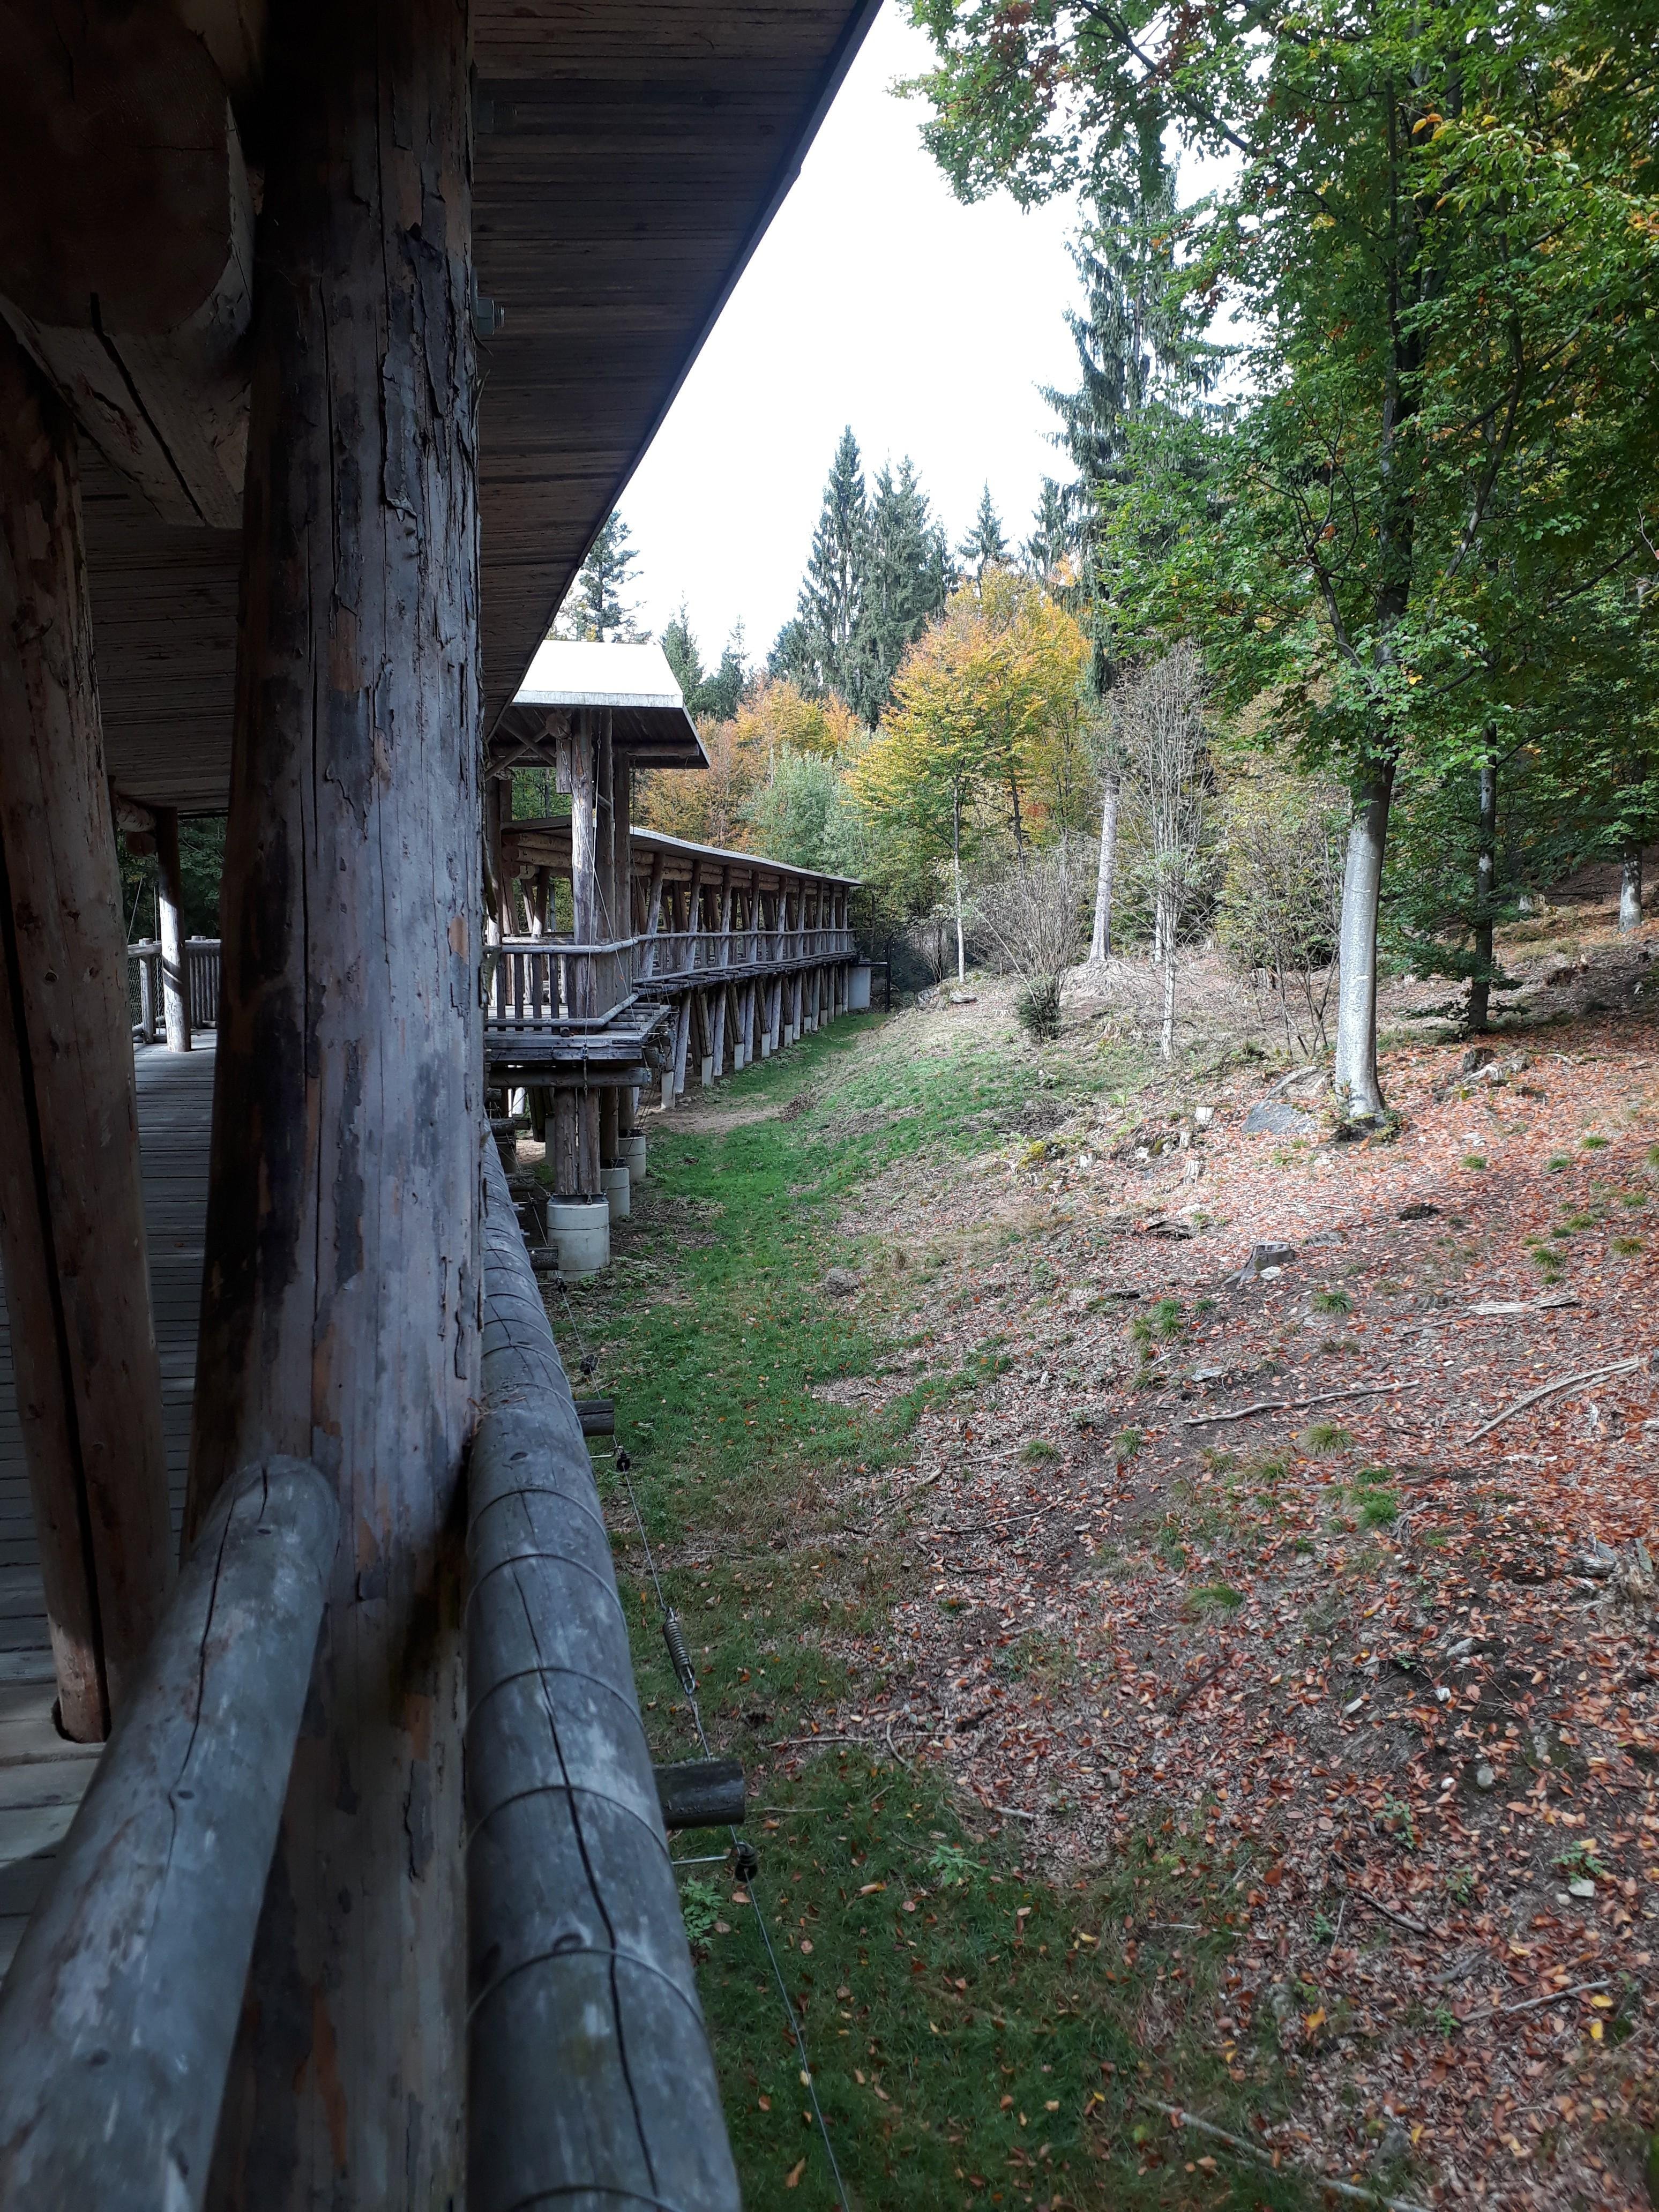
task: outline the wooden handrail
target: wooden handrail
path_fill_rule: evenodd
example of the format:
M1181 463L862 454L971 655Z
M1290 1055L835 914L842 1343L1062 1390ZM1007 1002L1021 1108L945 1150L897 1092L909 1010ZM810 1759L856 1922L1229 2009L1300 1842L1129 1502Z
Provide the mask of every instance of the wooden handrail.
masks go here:
M0 1991L0 2205L99 2208L99 2212L190 2212L203 2203L221 2102L337 1540L338 1506L331 1486L310 1462L275 1457L228 1483L187 1563Z
M493 1142L485 1143L483 1413L469 1462L466 1780L470 1977L468 2212L501 2212L533 2203L644 2204L678 2212L738 2212L739 2196L633 1677L627 1629L588 1452Z
M653 995L690 979L720 976L741 969L787 970L803 965L856 957L856 940L852 929L840 925L776 927L747 924L730 929L664 930L625 939L589 944L554 937L506 939L487 949L483 993L489 1018L497 1022L556 1023L574 1027L603 1028L626 1012L640 986L648 985Z

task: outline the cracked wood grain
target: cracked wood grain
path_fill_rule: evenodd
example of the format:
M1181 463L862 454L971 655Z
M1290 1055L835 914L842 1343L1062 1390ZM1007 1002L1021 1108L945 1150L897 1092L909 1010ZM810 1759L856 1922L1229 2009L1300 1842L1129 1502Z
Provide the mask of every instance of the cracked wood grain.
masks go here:
M467 9L452 0L275 0L266 48L269 162L256 244L250 426L210 1189L188 1515L197 1526L228 1469L275 1450L312 1456L337 1491L345 1533L266 1896L216 2155L210 2203L246 2212L311 2212L325 2203L441 2206L462 2197L465 2002L460 1779L460 1475L477 1378L480 829L476 471Z
M220 2102L337 1537L339 1511L330 1485L308 1462L274 1457L227 1485L198 1539L58 1856L0 1996L0 2203L99 2207L100 2212L191 2212L202 2203Z

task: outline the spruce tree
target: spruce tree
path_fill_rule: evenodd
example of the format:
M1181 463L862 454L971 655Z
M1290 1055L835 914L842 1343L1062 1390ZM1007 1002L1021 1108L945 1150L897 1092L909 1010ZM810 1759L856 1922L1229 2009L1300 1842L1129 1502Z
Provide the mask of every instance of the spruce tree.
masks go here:
M859 447L849 426L844 429L834 457L798 606L798 632L790 647L791 665L783 670L812 696L831 690L848 698L852 686L853 647L860 615L866 562L869 515Z
M1194 313L1176 298L1174 241L1179 229L1176 166L1164 153L1162 111L1148 98L1137 111L1133 138L1118 163L1097 180L1092 217L1070 249L1085 289L1085 308L1066 314L1077 351L1080 383L1073 392L1045 387L1042 395L1061 419L1054 438L1076 470L1078 481L1061 494L1071 507L1075 546L1083 553L1086 569L1103 495L1123 474L1133 427L1156 398L1187 407L1212 383L1219 351L1200 337Z
M707 678L695 636L690 628L687 604L684 598L675 613L663 630L661 640L663 650L689 711L696 713L695 701Z
M638 561L628 526L618 512L613 511L601 529L576 579L575 590L562 607L556 634L599 642L636 636L635 605L623 598L634 580Z
M1042 479L1038 503L1034 512L1032 532L1023 550L1024 564L1031 574L1045 583L1053 579L1073 550L1077 533L1070 498L1055 479L1045 476Z
M874 726L889 701L893 679L904 651L944 605L952 580L950 552L943 526L933 519L913 463L906 457L895 472L890 463L878 474L870 514L859 623L854 639L848 702L867 725Z
M970 530L957 549L963 565L977 577L982 577L988 566L1006 564L1010 556L1001 524L992 499L988 481L983 489L981 501Z
M698 687L696 712L720 721L731 721L749 691L750 683L743 624L736 623L721 653L718 666L703 677Z

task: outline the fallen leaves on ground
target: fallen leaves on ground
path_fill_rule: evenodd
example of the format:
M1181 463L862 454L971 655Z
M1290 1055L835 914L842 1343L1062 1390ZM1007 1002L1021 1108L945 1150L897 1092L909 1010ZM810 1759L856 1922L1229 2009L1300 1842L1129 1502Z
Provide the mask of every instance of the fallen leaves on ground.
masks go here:
M1380 2155L1409 2160L1437 2203L1516 2207L1642 2203L1638 2148L1656 2121L1648 2072L1659 1996L1659 1329L1656 1328L1658 1040L1641 1003L1492 1039L1484 1066L1459 1042L1395 1048L1384 1079L1401 1126L1388 1142L1338 1143L1328 1120L1293 1141L1243 1131L1266 1079L1235 1068L1164 1103L1100 1106L972 1173L925 1158L888 1173L852 1223L911 1336L882 1382L896 1396L924 1376L972 1367L989 1379L926 1406L907 1468L866 1480L848 1506L902 1541L914 1577L878 1636L848 1649L868 1694L821 1724L943 1765L987 1817L1021 1822L1030 1863L1056 1876L1099 1863L1161 1807L1235 1856L1247 1923L1213 2027L1224 2056L1269 2022L1298 2080L1298 2107L1265 2146L1314 2171L1364 2177ZM902 1018L918 1026L1006 1022L1006 994ZM1545 1383L1637 1363L1542 1398L1474 1438L1481 1425ZM1241 1281L1256 1245L1294 1248L1278 1270ZM1224 1424L1206 1418L1272 1398L1303 1405ZM1131 1233L1174 1215L1194 1231L1178 1241Z

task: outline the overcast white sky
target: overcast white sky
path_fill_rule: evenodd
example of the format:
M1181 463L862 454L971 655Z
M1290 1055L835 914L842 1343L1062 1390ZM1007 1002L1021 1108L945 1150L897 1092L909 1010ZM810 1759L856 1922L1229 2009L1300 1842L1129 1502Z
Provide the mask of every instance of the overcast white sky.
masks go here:
M763 656L794 605L832 453L843 426L850 422L871 474L884 458L910 455L954 542L964 533L988 478L1012 540L1025 536L1042 474L1065 475L1063 457L1046 441L1054 419L1036 387L1075 381L1075 356L1062 313L1080 296L1066 246L1070 206L1022 214L1006 196L972 208L957 203L919 139L924 105L893 97L891 82L925 68L931 48L887 0L787 198L621 502L638 551L640 618L659 633L684 594L705 661L712 662L735 621L744 623L750 659Z

